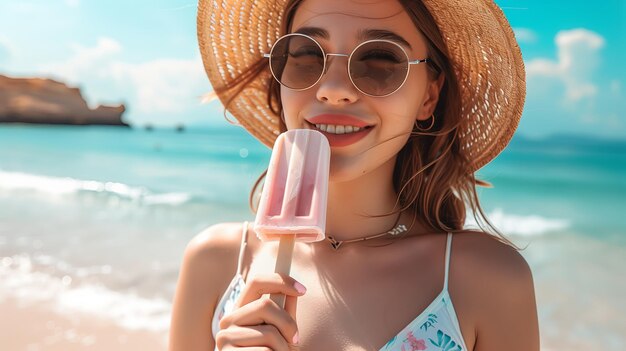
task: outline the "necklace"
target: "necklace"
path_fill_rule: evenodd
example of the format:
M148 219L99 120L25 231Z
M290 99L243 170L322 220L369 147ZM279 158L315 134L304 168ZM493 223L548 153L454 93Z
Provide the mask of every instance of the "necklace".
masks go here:
M391 229L385 232L365 237L355 239L347 240L340 241L331 236L328 236L327 239L334 250L338 250L341 245L344 244L356 242L365 241L389 235L392 236L396 236L407 231L407 227L403 224L399 224L400 214L399 214L396 220Z

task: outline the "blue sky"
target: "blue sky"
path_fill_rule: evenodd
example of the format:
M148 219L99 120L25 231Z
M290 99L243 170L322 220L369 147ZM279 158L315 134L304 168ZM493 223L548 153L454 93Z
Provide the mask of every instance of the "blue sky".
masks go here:
M152 124L168 126L178 124L216 126L225 125L217 103L202 106L200 97L211 90L198 53L195 32L196 2L153 0L118 1L70 0L0 0L0 73L16 77L42 76L58 79L81 88L90 105L126 103L128 108L125 119L136 125ZM515 31L525 60L527 73L527 100L520 128L522 134L533 137L539 137L555 134L583 134L597 137L626 139L626 0L589 1L577 0L498 0Z

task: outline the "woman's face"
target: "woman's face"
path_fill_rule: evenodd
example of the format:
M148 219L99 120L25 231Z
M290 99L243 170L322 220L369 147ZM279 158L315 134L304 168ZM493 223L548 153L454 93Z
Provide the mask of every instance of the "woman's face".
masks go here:
M397 154L405 144L416 121L428 119L434 111L443 79L433 80L428 76L426 64L410 65L408 79L398 91L386 97L374 97L363 94L353 85L348 74L348 57L328 56L326 71L318 83L309 89L298 91L281 86L281 96L287 129L325 129L324 133L329 139L332 151L331 172L331 181L349 181L384 166L393 168ZM405 50L410 60L425 59L428 55L426 42L401 5L395 0L350 1L324 0L305 0L298 9L294 17L291 32L304 32L320 43L325 53L350 54L355 47L367 40L384 39L396 42ZM351 128L345 126L360 127L358 132L348 132ZM382 39L380 33L386 33Z

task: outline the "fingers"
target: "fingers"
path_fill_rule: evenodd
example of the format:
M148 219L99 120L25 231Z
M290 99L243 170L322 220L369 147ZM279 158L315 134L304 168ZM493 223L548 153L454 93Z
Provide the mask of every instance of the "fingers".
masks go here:
M306 289L291 277L278 274L268 274L250 278L243 290L234 311L224 317L220 322L220 332L216 337L216 343L220 350L236 349L240 350L245 347L267 347L273 350L286 350L298 343L298 331L296 320L297 298L305 293ZM282 294L286 296L284 309L268 298L263 295Z
M290 351L290 345L280 335L274 326L270 325L256 325L258 326L244 327L234 326L220 331L216 336L216 345L218 349L223 351L234 350L241 350L286 351Z
M293 343L297 342L296 334L298 330L296 321L287 311L282 309L275 303L266 297L262 299L252 302L234 311L230 314L224 317L220 322L220 328L225 329L229 326L235 325L242 327L253 327L263 325L269 325L273 327L277 335L281 335L286 342ZM298 299L293 296L292 299Z
M237 304L238 307L244 306L251 302L259 299L264 295L274 293L280 293L289 296L301 296L306 292L306 288L301 284L291 277L278 274L271 274L269 275L260 275L253 278L246 285Z
M293 320L297 320L296 316L297 312L297 297L287 295L286 297L285 304L285 311L290 315Z

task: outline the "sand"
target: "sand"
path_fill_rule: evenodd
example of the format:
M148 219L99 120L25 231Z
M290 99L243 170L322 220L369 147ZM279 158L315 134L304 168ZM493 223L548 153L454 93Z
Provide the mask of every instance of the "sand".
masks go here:
M54 312L45 306L32 304L24 305L14 300L5 300L0 302L0 351L37 351L41 350L52 351L99 350L105 351L144 350L158 351L167 349L167 332L159 333L147 331L133 331L116 326L109 321L102 320L88 315L78 315L64 316Z

